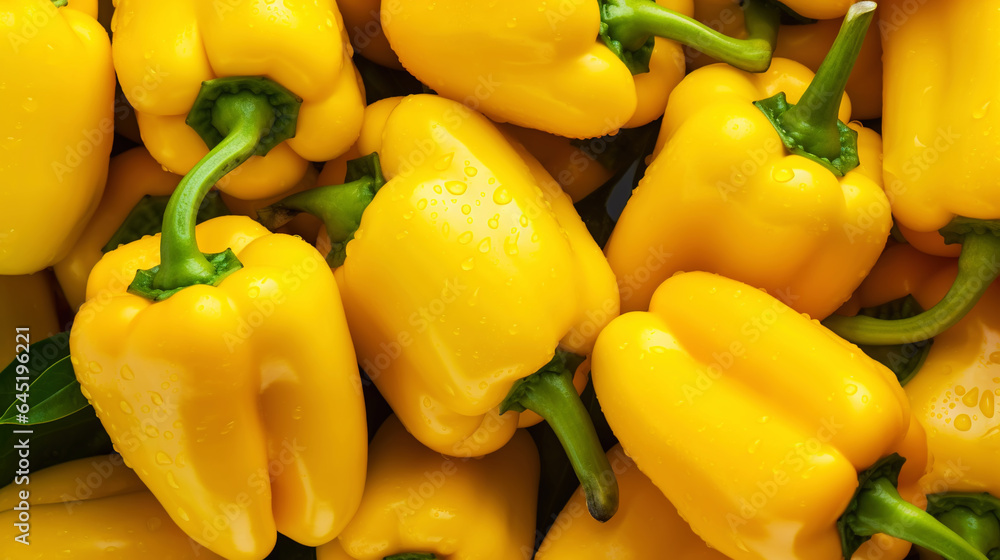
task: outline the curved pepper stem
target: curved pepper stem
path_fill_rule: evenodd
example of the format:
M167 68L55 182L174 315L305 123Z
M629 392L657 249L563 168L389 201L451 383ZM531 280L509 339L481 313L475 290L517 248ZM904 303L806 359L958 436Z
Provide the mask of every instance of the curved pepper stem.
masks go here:
M784 92L754 103L771 122L789 153L804 157L822 165L837 176L843 176L860 164L857 147L857 133L837 118L847 82L877 7L875 2L864 1L853 4L845 17L838 36L811 83L797 104L793 106L788 103Z
M975 305L991 284L1000 274L1000 264L996 261L1000 253L1000 222L993 222L956 218L949 226L941 230L949 243L961 238L962 251L958 261L958 274L952 286L941 301L925 312L906 319L886 320L863 316L847 317L833 315L822 322L825 326L842 337L858 344L886 345L911 343L931 338L943 332L960 321Z
M559 439L585 492L590 513L597 520L603 522L609 520L618 509L619 496L617 479L603 450L592 421L572 382L575 371L585 358L558 349L553 359L537 372L516 382L500 407L501 415L511 409L520 412L531 409L546 420Z
M226 276L242 266L230 250L208 259L198 248L195 233L199 207L210 189L224 176L254 155L264 155L277 145L295 135L295 125L301 100L279 85L264 78L225 78L205 82L186 121L212 149L181 181L170 198L164 214L161 241L161 264L153 269L138 273L128 291L155 300L162 300L185 287L197 284L217 285Z
M660 6L651 0L598 0L601 7L602 26L600 36L612 51L622 59L634 74L649 72L648 63L652 48L652 37L659 36L689 46L737 68L751 72L763 72L769 68L776 41L781 11L776 3L769 0L746 0L744 7L748 38L740 40L724 35L694 19Z
M320 218L326 227L332 248L326 260L332 269L341 266L346 258L346 246L360 226L362 215L378 191L385 183L377 152L348 162L347 182L339 185L322 186L292 195L272 205L258 210L258 216L262 224L273 230L287 223L297 214L305 212Z
M68 5L68 0L52 0L52 2L56 8L64 7Z
M871 485L858 495L858 507L856 513L856 520L851 527L859 534L871 535L882 533L904 540L934 552L948 560L987 560L987 557L978 551L973 546L928 513L902 499L892 482L885 478L879 478L871 481Z
M841 102L850 75L860 51L877 6L875 2L866 1L853 4L844 18L842 27L831 49L818 69L814 79L797 104L782 115L781 122L786 132L805 150L822 158L833 160L840 156L842 146L838 115Z
M906 459L895 453L881 460L858 476L859 483L857 491L837 523L840 534L844 558L851 558L859 547L873 535L881 533L907 541L936 553L948 560L988 560L958 535L925 511L902 499L897 490L898 475Z

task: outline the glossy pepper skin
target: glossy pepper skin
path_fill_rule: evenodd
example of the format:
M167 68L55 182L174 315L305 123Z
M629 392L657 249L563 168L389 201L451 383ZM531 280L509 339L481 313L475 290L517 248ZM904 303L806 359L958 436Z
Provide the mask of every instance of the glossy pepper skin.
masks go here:
M587 489L593 516L608 520L617 508L617 488L591 420L572 382L600 330L618 311L617 285L602 253L564 192L522 145L509 143L491 121L461 104L432 94L380 100L368 107L358 149L368 155L352 162L351 182L321 187L293 196L259 213L263 222L274 228L299 211L323 217L332 250L327 257L340 287L360 364L411 434L430 449L453 456L476 457L498 450L511 438L527 410L539 413L556 432L582 485Z
M436 96L420 95L381 101L368 112L358 151L378 153L387 182L365 212L353 240L348 243L346 261L336 272L360 362L412 435L433 450L455 456L480 456L503 447L517 426L517 414L498 415L497 408L517 380L535 372L550 360L556 347L586 356L601 327L617 314L615 283L607 264L570 202L534 158L513 148L489 121L454 102ZM405 277L391 272L402 267L414 273ZM392 357L394 345L407 347L398 357ZM394 258L385 258L389 247Z
M65 255L95 209L104 186L113 137L113 106L115 81L108 38L96 20L96 4L84 2L57 8L51 0L8 0L0 3L0 34L6 38L0 48L0 81L6 85L0 92L0 103L5 107L0 126L0 213L3 232L0 236L0 275L29 275L50 266ZM66 92L65 84L73 83L72 93Z
M390 416L379 429L372 443L365 493L357 514L338 539L317 549L317 560L376 560L406 554L434 554L438 560L492 560L525 558L533 549L539 466L538 453L530 436L523 430L516 433L506 445L496 452L478 459L456 459L433 452L411 436L395 416Z
M580 0L546 8L530 2L470 3L458 0L436 1L433 11L417 0L388 0L382 3L382 20L384 31L404 67L430 88L448 98L466 103L494 120L574 138L588 138L612 134L621 127L639 126L660 117L670 91L684 75L684 60L679 44L656 37L649 72L633 76L625 64L597 38L601 20L599 4L594 0ZM692 0L660 0L657 4L689 16L693 14Z
M65 258L54 266L56 277L72 309L76 310L86 301L87 280L91 271L103 255L102 249L143 196L169 196L182 177L163 170L162 166L152 158L146 149L139 147L120 154L112 159L108 173L108 180L101 202L87 226L81 233Z
M887 211L875 217L869 208L887 209L888 202L881 186L879 135L854 123L849 126L858 133L859 166L840 178L816 162L788 152L770 121L751 102L784 92L791 103L798 103L813 77L812 71L796 62L776 57L767 73L751 74L719 64L695 70L674 90L667 108L653 159L614 229L605 253L621 284L622 311L645 310L656 287L677 271L707 270L765 289L797 310L816 318L826 317L847 300L876 261L887 240L892 223ZM848 122L851 112L846 95L839 109L839 120Z
M254 156L218 184L220 189L241 199L261 199L287 191L304 176L309 161L328 161L348 150L358 135L364 106L364 98L339 10L333 0L308 3L259 5L255 2L214 3L189 0L163 3L134 0L118 0L113 22L115 67L124 92L136 112L144 143L156 160L176 174L186 174L210 151L198 133L185 122L205 81L223 77L264 76L281 85L303 100L293 138L285 140L264 156Z
M302 543L315 546L332 540L349 521L360 501L366 461L366 431L364 407L353 349L333 276L315 249L298 238L270 232L245 216L225 216L197 225L198 249L215 253L230 248L244 266L224 278L218 285L191 285L158 302L125 291L138 270L160 264L160 236L149 236L109 252L94 268L88 282L88 300L79 311L70 336L71 357L79 382L118 449L178 525L195 540L225 558L262 559L271 551L278 531Z
M996 3L967 0L928 2L913 11L900 0L888 0L882 3L880 24L884 37L885 98L893 101L885 106L883 122L885 149L884 174L894 216L899 223L916 232L935 232L959 216L991 220L1000 218L1000 177L992 167L1000 140L993 130L1000 122L996 105L998 75L982 72L982 68L995 66L1000 60L1000 54L993 47L995 37L991 30L1000 22ZM947 45L962 43L962 51L978 53L973 60ZM918 61L922 71L913 73L911 65Z
M862 48L845 89L852 102L852 116L856 119L878 119L882 113L882 60L881 37L877 24L869 28ZM840 28L840 19L824 19L808 24L781 25L778 32L774 56L794 60L803 64L815 72L828 52ZM694 4L694 17L703 23L725 34L738 38L745 38L747 34L744 17L739 0L697 0ZM687 49L689 68L698 68L717 61L693 49Z
M0 276L0 332L8 333L12 342L0 348L0 367L4 367L15 358L14 332L18 328L28 328L29 342L37 342L61 332L57 312L53 283L50 272L43 271L31 275L11 276Z
M726 556L708 546L679 515L674 507L651 481L635 465L620 446L616 445L606 453L620 485L621 505L615 517L602 524L587 516L585 499L581 489L577 490L555 520L535 556L535 560L573 560L584 558L599 560L644 560L666 556L694 560L727 560Z
M923 430L911 427L911 414L902 388L888 369L771 296L739 282L701 271L672 276L656 291L648 313L629 313L615 320L600 334L593 357L594 384L608 421L634 461L710 545L735 560L763 558L838 559L843 554L836 524L859 485L858 474L893 452L908 455L900 481L916 481L926 466L927 454ZM896 497L895 506L904 508L907 516L927 515ZM906 538L931 533L926 525Z
M153 557L166 560L223 559L193 542L173 522L154 497L131 470L124 466L120 457L113 455L74 460L30 474L30 485L12 484L0 490L0 516L4 529L4 538L0 546L0 557L24 560L51 560L59 558L86 560L131 560L142 557ZM21 491L27 491L30 516L30 544L26 546L14 541L18 512L14 508L22 502Z
M935 338L924 363L917 374L905 387L915 414L927 430L929 447L936 460L924 482L929 492L986 492L1000 497L1000 475L996 468L996 458L1000 452L1000 360L997 350L1000 343L1000 321L995 311L1000 305L1000 285L994 283L971 311L955 326ZM890 247L855 296L855 304L862 307L871 307L912 294L923 309L927 309L937 303L947 291L958 271L955 260L928 256L907 245Z

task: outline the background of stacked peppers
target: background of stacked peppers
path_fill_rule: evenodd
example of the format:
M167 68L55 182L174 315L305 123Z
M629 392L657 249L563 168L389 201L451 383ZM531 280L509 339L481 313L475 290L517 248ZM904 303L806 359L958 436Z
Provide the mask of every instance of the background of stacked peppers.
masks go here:
M1000 560L1000 86L1000 0L513 0L172 0L0 0L0 559L623 560L678 558L724 560Z

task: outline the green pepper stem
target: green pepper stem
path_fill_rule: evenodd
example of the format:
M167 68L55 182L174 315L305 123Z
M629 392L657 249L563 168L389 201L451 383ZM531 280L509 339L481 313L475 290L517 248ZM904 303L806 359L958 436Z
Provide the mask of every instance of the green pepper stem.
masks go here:
M437 560L437 556L432 553L403 553L384 557L383 560Z
M990 285L1000 274L1000 267L996 266L995 259L1000 253L1000 237L988 232L967 234L962 244L962 251L958 261L958 274L952 286L942 300L927 311L906 319L886 320L863 316L848 317L833 315L822 321L826 327L846 339L858 344L886 345L911 343L932 338L959 322L975 305Z
M861 491L857 497L858 505L855 513L856 519L852 524L852 528L858 535L872 535L881 533L907 541L936 553L948 560L987 560L985 556L979 552L971 545L928 513L902 499L891 481L884 477L870 481L871 486Z
M254 155L259 142L274 121L275 113L267 97L247 92L219 97L216 103L212 119L214 126L226 135L179 183L166 208L161 239L161 266L153 281L154 288L166 290L202 283L210 283L216 275L215 268L198 249L195 233L197 214L203 198L220 179Z
M966 507L959 506L937 515L937 519L984 555L1000 548L1000 520L993 514L978 515L972 510Z
M638 49L652 36L658 36L684 44L740 69L752 72L763 72L769 68L776 41L780 16L780 11L776 4L768 0L746 0L744 9L748 38L736 39L723 34L694 19L663 7L650 0L608 0L602 13L602 20L608 24L610 34L628 49Z
M294 194L259 212L262 223L272 229L281 226L297 213L304 212L315 216L323 222L327 230L327 234L332 242L342 242L350 239L358 228L364 211L374 198L375 192L375 181L367 176L345 184L322 186Z
M845 17L840 31L831 49L820 66L812 82L795 106L781 116L781 123L786 132L807 151L820 157L832 160L841 155L841 140L838 125L838 114L847 82L859 54L877 5L870 1L862 1L852 5Z
M501 412L511 409L520 410L532 410L545 419L557 436L584 490L591 515L597 520L603 522L608 520L617 512L619 497L617 479L603 450L592 421L572 382L574 371L583 358L575 357L580 359L562 362L564 369L549 369L552 363L516 384L501 406ZM561 357L558 353L553 362L560 361Z

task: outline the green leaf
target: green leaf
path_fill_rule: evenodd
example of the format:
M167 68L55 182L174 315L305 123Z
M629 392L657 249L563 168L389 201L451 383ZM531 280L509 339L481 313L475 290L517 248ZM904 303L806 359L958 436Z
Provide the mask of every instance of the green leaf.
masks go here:
M30 345L27 364L22 364L16 357L0 374L0 382L5 387L0 406L4 411L0 419L0 424L13 424L21 426L36 425L54 421L72 414L89 406L87 399L81 393L69 356L69 333L65 332ZM17 377L28 377L30 385L27 391L16 391ZM26 402L29 408L26 414L22 414L17 408Z
M20 439L30 439L30 468L32 472L73 460L111 453L113 448L110 438L103 428L92 407L89 406L70 415L48 423L32 426L0 426L0 488L13 482L18 467L19 455L15 447ZM23 429L32 431L32 434L16 434L12 432Z

